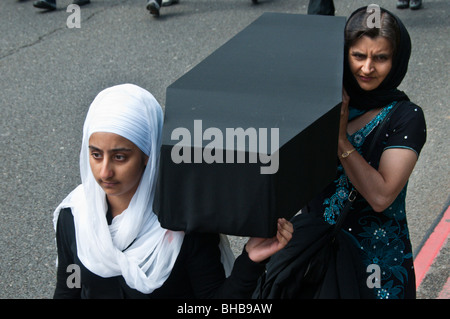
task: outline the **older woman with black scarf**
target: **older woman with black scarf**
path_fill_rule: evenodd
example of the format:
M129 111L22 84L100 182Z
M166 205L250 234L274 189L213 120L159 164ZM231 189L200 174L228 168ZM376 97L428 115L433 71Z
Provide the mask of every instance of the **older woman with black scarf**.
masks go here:
M406 218L405 201L408 180L418 159L421 150L426 140L426 125L422 109L410 101L405 93L397 89L406 74L411 51L411 40L405 27L398 17L382 8L380 12L381 27L369 27L368 21L372 13L365 6L355 11L348 19L345 30L344 94L342 107L338 151L339 165L335 181L317 198L308 206L311 211L320 212L327 223L334 224L344 206L350 192L354 189L360 194L346 218L343 229L353 236L358 247L367 276L373 274L373 278L367 281L376 298L415 298L416 290L412 251ZM377 135L377 140L373 141L375 133L380 124L388 115L389 119ZM374 146L369 155L369 146L373 142Z
M286 247L271 258L264 276L260 278L259 284L253 296L259 298L367 298L392 299L415 298L416 289L411 242L409 238L405 207L407 183L426 139L426 125L422 109L410 101L405 93L397 89L406 74L411 50L411 41L406 28L396 16L384 9L380 9L380 27L372 27L373 12L364 7L355 11L348 19L345 30L344 89L338 143L338 165L335 180L330 184L292 219L294 230L293 237Z

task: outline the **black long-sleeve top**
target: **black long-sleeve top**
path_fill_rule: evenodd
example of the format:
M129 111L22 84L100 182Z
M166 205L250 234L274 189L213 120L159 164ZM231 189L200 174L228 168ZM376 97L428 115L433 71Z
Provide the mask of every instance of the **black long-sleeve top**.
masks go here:
M144 294L128 286L122 276L103 278L93 273L86 268L79 259L77 253L74 220L70 209L63 209L60 213L57 224L56 236L58 257L57 280L54 299L65 298L159 298L180 298L187 299L200 298L204 299L209 298L250 298L259 277L264 270L264 264L254 262L250 260L245 250L235 261L231 275L227 279L220 259L219 238L217 234L194 233L186 234L179 254L170 275L161 287L149 294ZM72 264L80 266L80 288L70 288L67 282L69 276L73 275L73 269L67 267Z

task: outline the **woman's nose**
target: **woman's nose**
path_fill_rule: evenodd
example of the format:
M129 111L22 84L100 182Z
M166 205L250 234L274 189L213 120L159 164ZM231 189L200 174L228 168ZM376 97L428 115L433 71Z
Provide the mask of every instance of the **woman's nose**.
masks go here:
M114 175L111 163L110 162L108 159L104 159L101 165L101 169L100 174L101 179L106 180L110 178Z
M362 67L362 71L366 74L368 74L372 72L373 70L373 64L372 59L368 58L364 61L364 63Z

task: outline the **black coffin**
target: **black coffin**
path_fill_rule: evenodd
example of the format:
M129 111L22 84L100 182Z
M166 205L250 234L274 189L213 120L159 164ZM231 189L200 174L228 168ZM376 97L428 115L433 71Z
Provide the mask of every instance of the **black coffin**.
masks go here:
M242 31L167 88L165 114L159 172L154 205L154 209L162 226L174 230L213 232L243 236L270 237L276 234L276 220L280 217L290 218L335 177L337 142L342 94L343 31L345 22L344 17L314 16L293 14L265 13Z

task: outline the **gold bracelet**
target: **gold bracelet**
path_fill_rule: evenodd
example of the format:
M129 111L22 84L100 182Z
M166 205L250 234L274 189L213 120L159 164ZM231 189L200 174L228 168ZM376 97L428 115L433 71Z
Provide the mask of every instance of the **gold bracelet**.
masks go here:
M346 151L343 153L341 155L342 158L347 158L352 152L356 150L354 147L353 149L352 149L348 151Z

